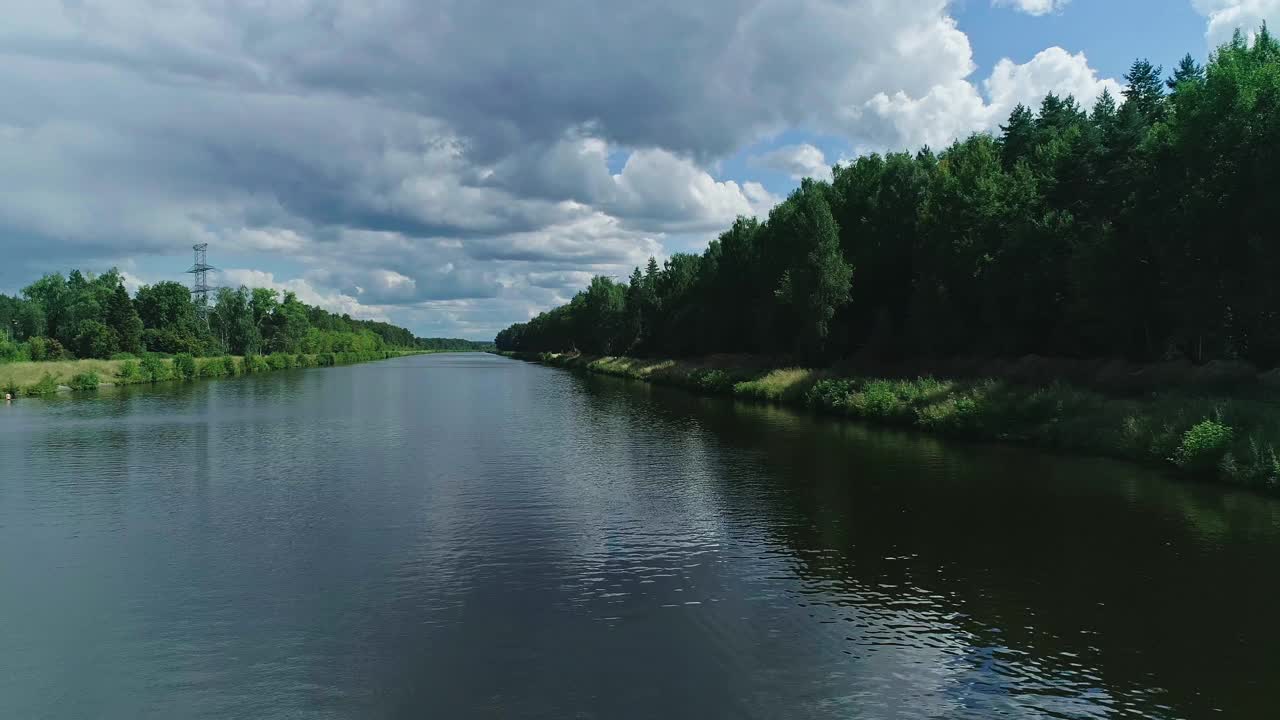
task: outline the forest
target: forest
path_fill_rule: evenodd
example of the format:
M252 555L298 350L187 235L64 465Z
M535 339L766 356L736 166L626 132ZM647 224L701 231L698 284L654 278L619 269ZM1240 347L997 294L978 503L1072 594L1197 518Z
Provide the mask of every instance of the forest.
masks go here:
M1070 358L1123 358L1140 362L1181 359L1200 364L1224 358L1273 368L1280 360L1280 249L1271 205L1280 192L1280 46L1264 26L1251 43L1238 34L1202 67L1188 54L1169 75L1145 59L1131 64L1122 98L1104 94L1087 110L1072 97L1046 96L1037 109L1017 106L996 134L977 133L942 150L867 155L835 167L831 183L807 179L763 220L740 218L699 254L674 254L660 266L654 259L624 282L598 276L567 304L505 329L495 340L502 350L649 356L743 353L790 356L817 365L868 352L882 358L1014 357L1030 354Z
M99 275L73 270L68 275L48 274L21 291L20 297L0 296L0 362L111 358L151 353L195 356L342 353L367 353L388 350L482 350L493 346L489 343L439 338L416 338L410 330L383 322L355 319L300 302L294 293L264 288L219 289L203 320L188 288L170 280L142 287L131 297L119 272L113 270Z

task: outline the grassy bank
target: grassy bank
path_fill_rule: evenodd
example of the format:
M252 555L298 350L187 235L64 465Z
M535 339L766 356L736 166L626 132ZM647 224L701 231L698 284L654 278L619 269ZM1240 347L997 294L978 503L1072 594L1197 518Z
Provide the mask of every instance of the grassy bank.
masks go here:
M227 377L295 368L322 367L378 360L432 351L392 351L303 354L274 353L269 355L229 356L194 358L189 355L179 355L169 358L150 356L137 359L102 360L96 359L9 363L0 365L0 395L8 393L15 397L32 397L63 391L88 391L102 386L150 383L172 380L193 380L199 378Z
M699 361L655 360L563 354L506 354L515 358L680 387L702 392L808 408L814 411L914 429L957 438L1014 442L1076 453L1104 455L1164 466L1178 473L1276 492L1280 491L1280 402L1258 385L1231 390L1169 389L1128 396L1113 395L1060 383L1025 384L995 379L952 380L927 377L900 379L848 376L829 370L765 367L748 358L711 358Z

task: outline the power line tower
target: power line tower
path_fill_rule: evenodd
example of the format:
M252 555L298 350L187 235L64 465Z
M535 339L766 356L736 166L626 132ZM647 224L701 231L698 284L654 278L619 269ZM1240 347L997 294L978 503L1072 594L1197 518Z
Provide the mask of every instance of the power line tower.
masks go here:
M194 255L194 265L186 272L193 275L193 283L191 291L192 299L195 306L198 319L203 323L207 324L209 307L208 300L210 292L216 289L208 285L207 276L208 272L218 270L206 262L207 242L193 245Z

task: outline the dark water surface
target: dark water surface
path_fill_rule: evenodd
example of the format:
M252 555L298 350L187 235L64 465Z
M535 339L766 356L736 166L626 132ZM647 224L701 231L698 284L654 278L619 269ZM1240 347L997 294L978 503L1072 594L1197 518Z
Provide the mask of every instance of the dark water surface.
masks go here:
M947 445L935 440L476 354L421 356L369 364L0 405L0 718L1280 718L1280 503L1247 494L1174 482L1127 465L1002 448Z

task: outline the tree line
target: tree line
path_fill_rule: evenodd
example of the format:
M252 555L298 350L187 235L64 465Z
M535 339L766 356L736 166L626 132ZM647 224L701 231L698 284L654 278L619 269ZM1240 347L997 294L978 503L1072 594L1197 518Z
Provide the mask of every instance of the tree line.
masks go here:
M166 281L142 287L131 297L118 270L96 275L75 270L68 274L50 273L23 289L17 298L0 294L0 360L52 360L68 358L107 358L148 353L207 355L264 355L272 353L364 353L392 349L421 350L480 350L493 344L452 339L415 337L411 331L385 322L355 319L300 302L294 293L265 288L222 288L202 315L188 288L178 282Z
M1035 111L1019 104L997 134L975 134L939 152L871 154L834 167L832 182L806 180L763 221L741 217L700 255L679 253L634 271L625 283L598 276L567 304L505 329L496 338L500 350L579 351L595 354L688 355L728 352L790 355L821 363L867 351L879 358L1040 355L1192 360L1241 359L1270 368L1280 360L1280 250L1271 204L1280 192L1280 47L1264 26L1251 44L1238 33L1202 67L1188 54L1169 76L1145 59L1132 63L1121 99L1105 93L1086 111L1073 97L1046 96Z

